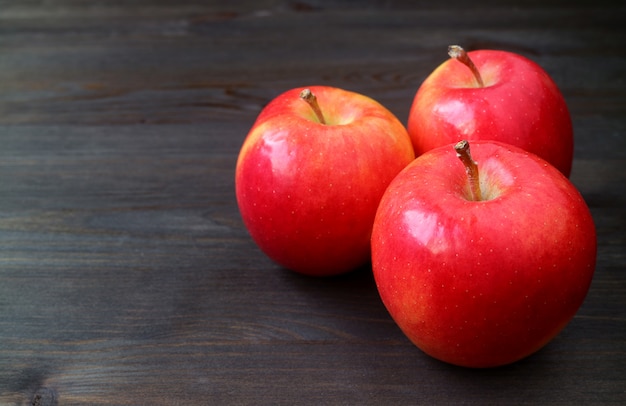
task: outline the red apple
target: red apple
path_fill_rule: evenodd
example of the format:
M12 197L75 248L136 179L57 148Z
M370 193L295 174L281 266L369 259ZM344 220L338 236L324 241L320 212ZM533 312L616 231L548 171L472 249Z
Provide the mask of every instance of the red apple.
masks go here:
M240 152L236 169L236 196L244 223L256 243L270 258L287 268L300 273L318 276L336 275L355 269L369 261L371 228L379 201L389 183L414 157L411 141L403 125L392 113L371 98L353 92L331 87L315 86L308 89L300 88L289 90L271 101L261 112L245 140Z
M552 79L538 64L520 55L508 52L492 50L481 50L465 53L459 46L450 46L450 58L429 75L416 93L408 118L408 128L417 156L431 149L465 139L470 141L479 140L494 140L514 145L540 156L555 166L566 176L570 175L573 157L573 132L571 118L563 96Z
M585 298L594 272L596 256L596 233L591 215L580 193L557 169L535 155L508 144L489 141L472 142L472 152L478 164L471 159L466 141L456 145L463 164L456 157L452 145L436 148L417 158L392 181L380 202L372 232L372 266L379 294L393 319L412 342L426 353L442 361L467 367L490 367L508 364L534 353L559 333L575 314Z

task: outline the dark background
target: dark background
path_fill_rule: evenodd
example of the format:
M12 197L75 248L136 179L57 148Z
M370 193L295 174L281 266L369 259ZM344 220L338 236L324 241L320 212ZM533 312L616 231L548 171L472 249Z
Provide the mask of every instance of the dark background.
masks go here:
M87 1L76 0L0 1L0 405L281 404L626 404L626 60L624 51L626 7L623 1L449 1L254 1L224 2L195 0ZM538 62L557 82L569 105L575 129L575 161L571 178L591 208L598 230L598 258L595 278L583 307L562 333L540 352L516 364L497 369L475 370L454 367L429 358L407 341L380 303L369 267L338 278L317 279L296 275L277 266L259 251L241 223L234 196L234 167L240 145L261 108L279 93L297 86L325 84L364 93L386 105L404 124L415 92L427 75L446 58L447 45L457 43L468 49L492 48L517 52Z

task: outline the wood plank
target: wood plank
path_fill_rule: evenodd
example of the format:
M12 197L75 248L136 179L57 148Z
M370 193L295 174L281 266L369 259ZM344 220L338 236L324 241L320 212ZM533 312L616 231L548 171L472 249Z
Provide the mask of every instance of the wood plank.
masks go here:
M623 51L625 7L611 2L528 2L476 1L468 8L466 2L324 2L244 1L233 4L195 0L92 3L72 0L49 2L0 2L0 401L1 405L272 404L626 404L626 190L626 83ZM275 265L254 244L241 223L234 195L234 168L239 147L260 109L281 91L307 84L329 84L368 94L383 103L405 123L413 95L426 75L445 59L449 43L459 43L468 48L499 48L521 53L542 64L562 89L572 114L577 141L572 179L589 204L598 230L598 265L588 299L560 336L534 356L507 367L483 370L462 369L434 361L410 344L385 311L368 267L338 278L316 279L296 275Z

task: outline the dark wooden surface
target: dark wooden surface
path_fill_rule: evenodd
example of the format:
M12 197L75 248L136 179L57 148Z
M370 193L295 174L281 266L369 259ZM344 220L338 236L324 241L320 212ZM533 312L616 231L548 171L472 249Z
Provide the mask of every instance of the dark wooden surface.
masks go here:
M563 2L512 2L277 1L209 2L200 0L82 1L0 1L0 405L375 404L626 404L626 61L624 49L626 9L623 1ZM486 370L459 369L428 358L408 341L390 319L378 297L369 268L332 279L311 279L283 270L260 253L241 223L234 196L234 166L240 145L260 109L280 92L300 85L327 84L365 93L386 105L405 123L412 98L424 77L446 58L446 46L456 42L469 49L496 48L522 53L542 65L561 87L572 113L576 140L573 181L590 205L598 230L599 253L595 278L585 303L565 331L539 353L511 366Z

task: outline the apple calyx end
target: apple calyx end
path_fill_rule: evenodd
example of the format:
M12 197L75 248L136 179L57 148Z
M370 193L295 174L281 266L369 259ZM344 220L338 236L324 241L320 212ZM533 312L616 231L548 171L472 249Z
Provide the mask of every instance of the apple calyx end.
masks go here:
M458 157L464 165L469 183L470 195L471 200L476 201L482 201L483 199L481 189L477 163L473 159L470 152L470 146L468 140L463 140L455 144L454 148Z
M450 45L448 48L448 54L450 58L455 59L467 66L471 71L475 78L479 87L485 87L484 82L480 73L475 65L465 50L461 46L455 45Z
M311 108L315 114L318 120L321 124L326 125L326 121L317 101L316 97L309 88L304 88L300 93L299 97L307 103Z

